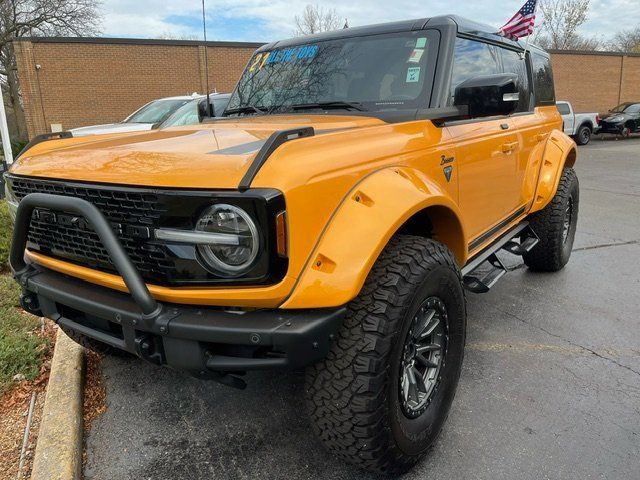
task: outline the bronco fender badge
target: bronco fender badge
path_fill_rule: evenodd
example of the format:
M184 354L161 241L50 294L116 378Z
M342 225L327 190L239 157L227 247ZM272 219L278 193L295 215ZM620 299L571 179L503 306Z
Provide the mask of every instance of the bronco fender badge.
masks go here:
M440 165L443 165L451 163L455 160L455 157L451 156L452 157L446 157L445 155L441 155L441 160Z
M444 155L441 155L441 160L440 165L446 165L450 163L454 162L455 158L454 156L448 157ZM447 182L450 182L451 177L453 168L452 166L446 166L443 170Z

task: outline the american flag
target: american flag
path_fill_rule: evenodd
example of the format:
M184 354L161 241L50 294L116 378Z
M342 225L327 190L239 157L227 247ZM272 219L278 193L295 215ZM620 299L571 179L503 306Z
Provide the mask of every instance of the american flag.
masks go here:
M533 33L535 18L537 0L528 0L521 8L500 30L500 34L509 38L516 39L530 35Z

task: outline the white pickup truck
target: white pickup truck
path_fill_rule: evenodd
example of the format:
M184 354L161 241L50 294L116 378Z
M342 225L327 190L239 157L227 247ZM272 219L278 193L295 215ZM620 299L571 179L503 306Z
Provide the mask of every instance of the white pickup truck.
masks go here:
M601 120L598 113L575 113L571 104L567 101L559 101L555 103L563 119L564 127L564 133L572 137L578 145L584 145L589 143L592 134L596 133L600 127Z

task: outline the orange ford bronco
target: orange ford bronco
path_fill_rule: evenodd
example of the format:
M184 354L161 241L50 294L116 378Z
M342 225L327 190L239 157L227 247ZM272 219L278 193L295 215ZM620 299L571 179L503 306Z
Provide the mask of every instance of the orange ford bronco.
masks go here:
M572 167L576 158L576 144L563 133L561 118L556 108L550 60L546 52L495 35L490 28L450 16L347 29L272 43L260 48L247 65L222 119L159 131L74 138L66 133L35 139L6 175L7 197L17 211L10 265L24 290L22 301L25 310L54 319L70 336L91 349L130 352L146 360L240 388L246 384L240 375L249 370L307 367L308 409L316 433L334 453L367 469L391 473L407 470L426 452L444 425L460 375L465 339L465 290L484 293L507 271L496 254L499 250L522 256L527 266L535 271L557 271L565 265L571 253L578 212L578 182Z

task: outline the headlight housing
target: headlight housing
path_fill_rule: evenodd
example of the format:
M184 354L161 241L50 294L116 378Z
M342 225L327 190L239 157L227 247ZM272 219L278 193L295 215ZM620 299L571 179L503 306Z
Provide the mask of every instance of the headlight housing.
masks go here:
M258 229L254 221L248 213L237 206L226 204L215 204L204 211L196 223L195 230L199 232L205 232L219 238L211 243L199 243L196 248L201 261L207 269L224 276L237 276L247 271L253 264L260 250L260 237Z

